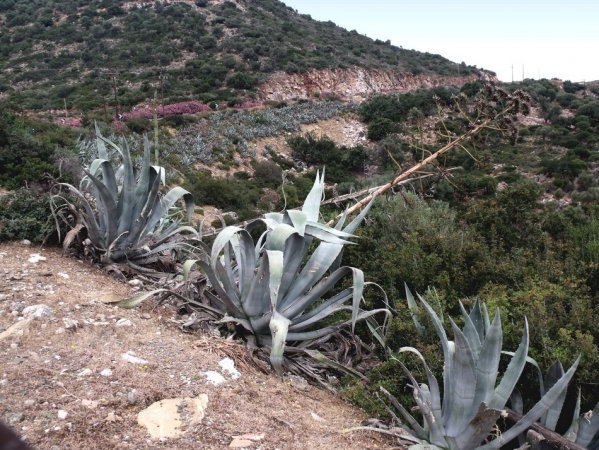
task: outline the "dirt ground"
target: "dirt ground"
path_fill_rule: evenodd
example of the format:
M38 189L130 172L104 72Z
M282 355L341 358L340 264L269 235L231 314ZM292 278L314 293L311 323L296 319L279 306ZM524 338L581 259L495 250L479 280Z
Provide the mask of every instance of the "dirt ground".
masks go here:
M122 282L80 260L63 257L59 249L28 246L21 243L0 244L0 332L19 321L24 307L40 304L47 305L53 313L52 317L32 320L22 333L0 340L0 419L9 425L35 449L227 449L235 436L251 433L265 436L244 449L336 449L351 450L401 448L387 436L370 431L341 432L346 429L358 426L364 418L363 413L330 393L310 386L286 382L259 372L244 361L243 344L214 337L184 334L173 320L180 318L169 304L157 307L150 301L133 310L119 309L109 303L132 295L141 287ZM147 431L137 424L137 414L156 401L179 397L196 397L206 393L209 399L204 419L177 439L151 439ZM242 377L216 385L209 384L204 372L220 370L218 362L226 357L232 357ZM131 363L122 358L128 351L146 363ZM40 254L45 260L29 262L32 254Z

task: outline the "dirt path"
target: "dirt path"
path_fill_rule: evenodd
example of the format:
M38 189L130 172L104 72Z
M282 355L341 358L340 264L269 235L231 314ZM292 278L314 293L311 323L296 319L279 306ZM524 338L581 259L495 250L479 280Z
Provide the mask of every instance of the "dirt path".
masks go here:
M0 341L0 417L37 449L228 449L233 437L249 433L265 436L244 448L261 449L344 449L381 449L395 447L384 435L369 432L339 433L343 429L359 425L363 417L361 412L328 393L312 387L281 382L278 378L258 373L243 361L244 347L238 343L217 338L183 333L172 320L177 317L173 308L167 305L153 309L150 302L135 310L122 310L104 302L130 296L139 288L118 281L81 261L62 257L58 248L41 249L17 243L0 244L0 332L18 322L26 306L44 304L50 308L52 317L22 322L24 330ZM137 424L137 414L156 401L178 397L197 397L201 394L208 394L208 406L202 423L191 427L182 437L175 439L151 439L147 431ZM218 362L227 357L233 358L242 377L216 385L207 383L206 371L223 372ZM128 363L122 356L127 353L147 361L143 363ZM46 259L30 263L31 255L37 253ZM79 327L68 329L74 323L64 319L77 320Z

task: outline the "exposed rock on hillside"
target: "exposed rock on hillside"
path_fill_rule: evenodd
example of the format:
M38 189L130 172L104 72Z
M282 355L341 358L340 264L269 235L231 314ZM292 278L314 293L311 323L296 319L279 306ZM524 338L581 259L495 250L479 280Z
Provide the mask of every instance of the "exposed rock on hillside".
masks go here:
M261 99L270 100L283 100L296 97L308 97L315 93L331 93L349 97L358 95L418 89L446 85L460 85L480 79L479 75L475 74L464 77L452 77L429 74L396 73L389 71L354 67L347 69L334 69L316 70L300 74L288 74L284 72L278 72L271 76L269 81L258 87L258 95ZM487 75L488 79L494 78Z

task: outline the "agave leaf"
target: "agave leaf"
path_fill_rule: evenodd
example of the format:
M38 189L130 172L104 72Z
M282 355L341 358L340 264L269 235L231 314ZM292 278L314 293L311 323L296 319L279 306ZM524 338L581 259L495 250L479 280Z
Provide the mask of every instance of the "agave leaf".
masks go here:
M382 385L379 389L390 400L393 405L400 413L403 417L408 423L410 428L408 431L413 433L414 436L421 439L425 439L428 437L428 433L424 429L414 418L392 394L388 392ZM403 363L397 361L401 364Z
M277 303L279 290L283 274L284 263L283 260L283 252L279 250L267 250L266 253L269 263L269 288L271 307L272 311L277 308Z
M404 283L407 302L409 310L411 314L412 319L419 334L423 334L425 330L424 326L422 326L417 315L419 309L410 290L409 289L407 283Z
M219 259L219 256L221 252L230 241L234 235L242 231L242 228L234 226L228 226L221 231L217 236L213 244L211 253L210 258L212 266L215 267Z
M480 300L478 296L477 297L475 303L469 315L470 319L475 327L478 333L480 342L484 342L485 336L485 325L482 313L480 306ZM490 328L488 326L486 329L487 330Z
M594 410L580 416L578 420L578 427L579 427L575 443L584 447L589 446L593 440L593 439L599 431L599 403L594 409Z
M424 386L419 385L413 375L401 361L397 360L405 374L411 380L413 391L413 396L422 414L430 434L428 437L430 443L448 448L448 443L444 436L446 435L442 422L437 421L431 405L425 401L426 394L423 395L422 388Z
M289 237L294 234L299 234L297 230L293 227L289 225L284 224L280 224L273 230L269 234L266 240L265 246L266 250L284 250L286 242Z
M317 350L304 349L304 352L313 358L322 363L334 369L340 370L348 375L365 380L368 379L364 375L351 368L338 363L328 358Z
M98 151L98 154L101 159L108 160L108 156L105 145L104 141L101 137L101 133L99 128L96 122L95 123L96 143Z
M307 292L301 296L297 297L293 302L285 306L282 301L279 309L286 317L293 318L302 313L306 309L312 305L331 289L333 286L345 276L353 272L351 267L342 267L330 276L318 282L315 286L311 286ZM355 292L355 285L351 287Z
M140 294L117 302L116 306L126 309L130 309L135 307L145 300L154 296L155 294L163 292L171 292L167 289L161 288Z
M525 361L533 365L537 370L538 379L540 388L541 396L546 392L544 385L544 380L542 371L540 367L536 361L531 357L527 356ZM515 352L506 351L502 351L502 354L508 355L513 357L515 354Z
M306 253L308 248L304 238L297 233L291 235L286 241L284 249L284 262L285 266L279 294L279 298L283 298L298 275L299 269Z
M481 338L476 327L472 321L469 314L466 311L461 301L459 303L465 323L463 333L467 340L471 349L472 349L474 359L477 360L482 346L481 341L485 337Z
M554 432L558 421L566 395L566 390L564 390L551 407L541 418L540 421L544 426ZM545 380L545 389L549 389L563 376L564 372L563 367L560 361L556 360L549 370ZM541 393L544 395L545 391Z
M241 305L237 303L238 299L229 297L228 293L223 288L218 279L211 265L203 261L197 261L197 263L204 271L212 287L216 292L220 301L226 305L227 312L236 318L242 318Z
M286 215L290 220L293 226L298 234L303 237L305 233L307 222L308 222L306 213L301 211L293 210L287 210Z
M412 347L403 347L399 349L399 353L410 352L418 356L423 364L427 378L430 391L430 395L432 411L436 421L442 425L443 425L442 418L441 396L438 381L428 366L422 354L416 349ZM444 429L442 434L445 434Z
M529 340L528 323L525 317L524 331L521 342L515 354L512 358L499 385L496 389L489 403L489 407L493 409L502 409L506 403L518 380L519 379L525 364L528 350Z
M187 214L187 221L191 224L194 208L193 195L186 190L180 187L175 187L168 192L160 201L158 205L153 210L148 220L148 223L142 234L142 236L151 231L156 224L179 199L183 197L186 206Z
M365 206L357 217L346 227L342 230L345 232L353 235L353 234L368 212L374 203L376 196L376 194L371 201ZM341 267L341 262L343 253L343 249L342 249L335 260L331 265L329 270L331 273ZM342 229L344 223L345 223L347 213L344 213L344 216L340 220L335 227L335 229Z
M473 353L466 337L451 319L451 324L454 334L456 347L452 363L452 377L451 381L452 385L453 399L447 419L444 423L445 429L447 436L456 437L464 430L472 418L471 410L477 384L476 373L476 366Z
M285 294L281 301L279 310L284 310L301 295L313 287L316 282L322 278L342 248L340 244L333 244L321 242L297 277L296 280Z
M351 324L351 319L345 321L341 321L331 326L311 331L303 332L289 332L287 336L287 341L302 341L316 339L330 334L338 330ZM389 314L388 309L375 309L377 310L364 311L360 312L357 318L357 321L365 320L380 313ZM344 309L349 309L348 307Z
M308 223L306 227L306 233L322 241L327 243L345 245L343 244L353 245L353 243L349 241L340 238L336 236L332 233L319 227L316 227L309 223Z
M572 422L568 430L564 435L564 439L565 438L569 440L578 444L577 439L579 428L579 419L581 403L581 390L579 389L578 395Z
M435 312L425 300L418 294L418 297L432 320L434 326L440 339L444 356L444 366L443 381L444 385L443 406L443 424L447 423L449 413L452 409L453 395L453 370L452 366L453 362L453 351L450 347L449 341L439 318Z
M318 171L312 188L307 197L303 205L302 210L306 215L308 221L317 222L319 218L320 205L323 193L324 187L324 169L323 171L323 178L321 178Z
M499 449L503 445L515 438L521 433L527 429L545 413L557 399L563 391L567 389L568 384L573 376L580 360L580 355L575 362L570 368L547 392L523 418L511 428L498 436L496 439L485 445L481 446L479 450ZM505 376L507 376L507 371Z
M355 268L351 268L353 275L353 290L352 313L352 317L351 330L353 334L355 330L355 326L358 316L360 303L362 296L364 285L364 276L363 271Z
M138 244L142 233L147 224L147 219L157 202L160 183L159 185L158 177L150 177L148 191L147 195L144 200L146 202L142 206L141 210L132 214L133 223L131 223L129 229L130 233L127 239L127 245L134 245Z
M117 221L117 209L112 196L104 184L99 180L84 169L84 171L92 182L98 193L98 197L96 198L98 207L102 209L100 217L106 217L106 241L111 243L118 237L116 225Z
M269 326L271 331L272 341L270 356L270 362L278 376L282 377L283 373L282 368L283 355L289 324L289 320L277 312L273 305L272 316Z
M121 141L123 160L123 182L121 192L117 206L118 226L118 230L123 230L127 229L131 223L131 219L133 214L135 186L135 178L133 166L128 146L126 140L122 139Z
M489 403L494 392L497 376L501 353L502 341L502 332L499 308L497 309L495 317L492 324L488 330L479 355L476 365L477 378L475 395L472 405L471 416L477 415L477 408L482 402Z
M343 304L353 296L353 288L347 288L317 306L304 314L295 317L287 314L285 310L281 312L288 317L292 318L292 323L289 329L291 331L299 331L304 329L321 320L331 314L342 309L346 309L339 306Z
M252 281L247 295L242 296L241 300L242 308L245 313L248 317L257 317L262 316L263 325L260 325L254 322L254 326L260 328L266 326L271 319L266 315L269 311L271 302L269 288L269 258L262 258L257 272Z
M491 325L487 308L485 304L483 302L482 306L483 316L485 328L485 330L488 330L489 329Z

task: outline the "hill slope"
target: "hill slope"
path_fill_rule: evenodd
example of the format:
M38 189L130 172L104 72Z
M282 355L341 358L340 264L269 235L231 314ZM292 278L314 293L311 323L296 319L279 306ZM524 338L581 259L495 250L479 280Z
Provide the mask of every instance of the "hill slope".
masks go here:
M343 69L359 67L394 73L429 74L450 76L478 74L478 69L463 64L459 66L440 56L408 50L343 29L332 22L320 22L298 13L277 0L193 1L161 2L102 0L0 0L0 69L0 93L22 108L42 110L68 107L83 110L93 109L114 101L115 90L119 105L126 108L152 97L156 88L171 103L184 100L219 101L237 102L252 95L254 89L275 71L284 71L289 74L304 73L312 69Z

